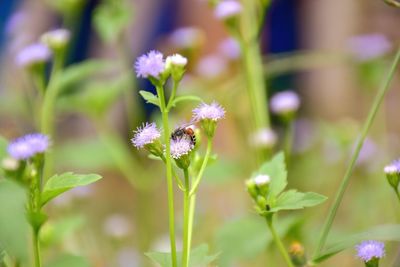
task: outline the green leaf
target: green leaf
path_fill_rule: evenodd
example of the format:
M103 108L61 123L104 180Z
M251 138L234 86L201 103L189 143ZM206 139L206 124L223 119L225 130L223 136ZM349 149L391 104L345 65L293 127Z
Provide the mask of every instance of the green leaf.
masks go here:
M327 259L348 248L353 248L356 244L366 240L370 240L393 241L400 241L400 225L398 224L393 225L392 223L388 225L380 225L363 232L355 234L346 235L346 237L335 243L331 245L327 246L328 248L315 258L314 257L313 262L318 263L322 262Z
M191 250L190 257L189 266L194 267L205 267L212 262L217 258L218 254L216 254L209 256L209 249L207 244L202 244L195 248ZM144 254L151 259L155 263L162 267L172 267L171 257L170 253L158 252L148 252ZM180 259L182 253L177 253L177 258ZM178 267L181 266L181 262L178 260Z
M50 221L43 225L41 229L41 233L40 238L42 244L47 247L53 246L60 243L78 229L84 224L84 218L81 216L69 216L61 218L63 219L54 222Z
M311 207L319 204L325 201L328 197L315 193L311 192L303 193L296 190L289 190L280 194L276 202L270 211L275 212L281 210L290 210L301 209L307 207Z
M178 96L173 100L172 105L173 107L180 102L186 101L203 102L202 98L199 97L194 95L184 95L182 96Z
M26 207L26 191L19 185L9 180L1 180L0 183L0 205L0 246L12 257L14 257L23 262L28 261L28 237L30 233L30 227L25 215Z
M248 260L253 258L264 252L271 243L272 243L273 239L267 228L266 221L257 216L250 216L226 222L221 228L217 230L215 240L217 248L221 253L217 260L220 267L228 267L232 266L234 262L241 260ZM299 217L286 217L279 220L279 222L276 226L277 230L279 236L285 236L292 227L299 221Z
M116 0L112 0L110 1L105 1L96 8L94 12L93 20L94 26L103 41L109 43L115 42L122 34L124 29L129 25L132 20L133 7L126 2L128 1Z
M143 98L146 102L146 103L150 103L154 105L159 106L159 101L158 97L150 92L141 90L140 92L139 90L139 93Z
M67 172L60 175L55 175L50 178L45 185L43 191L41 201L42 206L52 199L66 191L76 187L90 184L102 178L100 175L94 174L80 175L82 174L75 174L71 172Z
M86 61L72 65L67 68L61 72L56 81L58 88L59 92L61 93L74 88L75 83L81 82L90 77L96 75L101 75L102 73L109 72L114 69L115 69L115 65L111 64L111 62L106 60L86 60Z
M47 264L45 264L45 267L90 267L88 260L83 257L79 256L72 255L66 254L62 254Z
M271 180L270 185L270 192L271 196L276 197L284 190L287 185L287 173L285 163L284 152L280 152L274 156L273 159L263 164L259 170L258 174L263 174L269 176Z

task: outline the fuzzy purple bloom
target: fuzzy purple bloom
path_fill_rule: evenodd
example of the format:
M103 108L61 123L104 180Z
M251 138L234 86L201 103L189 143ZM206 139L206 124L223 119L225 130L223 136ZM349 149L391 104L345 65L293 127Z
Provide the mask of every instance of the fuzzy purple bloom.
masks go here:
M193 27L184 27L176 30L172 33L169 40L175 46L181 48L190 48L195 46L201 43L203 38L203 33L200 29Z
M367 34L365 35L361 35L352 37L348 41L348 46L350 51L357 60L361 61L367 61L382 56L391 50L392 45L388 39L384 35L380 34Z
M199 106L192 111L193 115L193 120L195 121L199 121L209 119L207 120L217 121L223 118L225 114L225 110L215 101L210 104L211 105L204 103L200 104Z
M241 49L239 44L235 39L231 38L228 38L226 39L220 43L219 48L220 53L222 53L226 58L234 60L239 58L241 54Z
M378 241L372 240L367 240L369 241L364 241L356 246L357 254L357 256L365 262L367 262L374 258L379 258L377 259L384 257L385 254L384 243Z
M154 51L151 51L147 54L140 56L137 60L135 64L136 74L137 72L137 77L147 78L149 77L153 77L157 79L160 78L160 74L164 73L165 67L165 62L163 58L163 54L161 52L152 50Z
M271 109L274 113L279 114L281 114L295 111L299 108L300 104L300 100L298 96L295 92L289 91L284 91L286 92L281 92L274 95L271 99L270 103Z
M194 147L193 143L190 139L184 138L179 138L175 140L173 139L171 139L170 149L170 153L173 159L178 159L184 155L186 155L190 153L190 151L192 151Z
M237 15L242 12L242 6L240 2L233 0L225 0L220 2L219 2L215 9L215 16L219 19L227 19Z
M27 46L18 53L18 54L15 60L16 64L21 67L29 66L36 63L39 63L48 61L52 55L50 50L46 45L38 43Z
M144 147L145 145L153 143L156 139L160 138L161 134L159 130L157 128L155 123L146 123L137 129L134 136L131 140L133 145L137 148L139 149Z
M50 144L49 137L45 135L38 133L32 133L34 134L29 134L18 138L12 141L8 146L7 150L9 155L13 158L19 160L25 160L30 158L37 154L44 153L48 148Z
M400 159L399 159L392 161L390 164L384 167L384 172L387 174L400 174Z

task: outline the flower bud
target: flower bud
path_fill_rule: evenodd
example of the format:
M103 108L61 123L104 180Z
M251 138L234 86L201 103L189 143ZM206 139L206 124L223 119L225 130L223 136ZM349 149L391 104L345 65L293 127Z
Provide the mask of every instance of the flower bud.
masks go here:
M172 77L174 81L179 82L183 77L184 72L185 74L185 66L187 65L188 59L178 54L173 54L175 55L169 56L167 57L166 62L166 69L168 70Z
M291 91L284 91L286 92L281 92L274 95L271 99L270 103L271 111L277 115L286 122L288 122L292 120L298 109L300 105L300 101L299 97L295 92Z
M59 29L51 31L50 31L46 33L41 36L41 41L54 51L59 51L65 49L70 39L70 33L68 30L64 29Z
M400 179L400 162L399 160L395 160L397 161L394 161L390 164L386 166L385 165L384 172L385 172L388 183L393 187L393 189L397 191Z
M294 265L300 267L306 266L305 265L307 261L305 253L305 250L303 246L300 242L295 241L291 243L289 250L289 254Z

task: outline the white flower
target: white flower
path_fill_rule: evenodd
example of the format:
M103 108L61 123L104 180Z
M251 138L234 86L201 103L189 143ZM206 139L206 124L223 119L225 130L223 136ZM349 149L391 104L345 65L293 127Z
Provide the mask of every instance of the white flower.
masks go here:
M270 181L270 177L268 175L264 175L260 174L253 178L254 183L258 186L262 186L268 184Z

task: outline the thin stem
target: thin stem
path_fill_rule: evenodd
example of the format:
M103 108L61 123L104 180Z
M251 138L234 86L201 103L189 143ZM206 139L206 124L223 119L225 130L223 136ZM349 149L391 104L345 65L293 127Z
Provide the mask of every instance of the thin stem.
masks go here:
M179 82L174 80L173 81L173 85L170 97L169 98L168 105L167 103L167 108L166 108L168 112L172 107L173 103L174 98L175 100L176 93L178 86Z
M194 182L190 191L189 195L192 196L195 194L196 194L199 184L202 178L203 174L208 162L209 158L211 154L212 146L212 139L210 138L208 138L207 145L206 153L200 169L198 174Z
M164 89L160 86L156 86L157 93L159 97L160 101L160 108L162 115L163 126L164 132L164 139L166 150L166 169L168 198L169 220L169 224L170 240L171 250L172 266L175 267L177 266L177 262L176 247L175 237L174 200L173 184L172 169L172 163L170 151L170 138L169 134L170 132L169 127L168 114L168 110L166 110L165 102Z
M172 169L172 174L179 188L183 191L185 191L186 190L184 185L181 180L176 173L174 169ZM164 163L166 163L166 159L162 154L161 159Z
M286 164L289 165L292 148L294 131L294 124L292 120L291 120L286 123L286 129L284 139L284 149L286 161Z
M381 104L388 89L398 64L400 60L400 46L398 51L388 73L388 74L377 94L375 98L372 106L370 110L367 118L365 122L361 133L356 143L356 147L354 151L351 159L347 169L345 173L334 201L329 211L328 217L325 222L318 241L315 253L313 258L318 257L324 246L326 242L327 238L343 196L347 187L352 173L364 141Z
M188 239L189 249L190 251L191 239L192 241L193 226L194 216L195 208L196 198L196 194L194 194L190 196L190 200L189 215L189 219L188 226L189 232Z
M183 244L182 263L182 267L188 267L189 265L190 249L189 231L190 211L190 201L191 197L189 196L190 186L188 169L184 169L185 184L184 199L184 210L183 231Z
M294 267L289 255L284 246L274 227L273 222L273 217L271 216L266 218L267 224L275 242L279 250L285 261L289 267Z
M35 257L35 267L40 267L42 266L41 261L40 245L39 234L39 230L34 230L33 239L34 259Z

